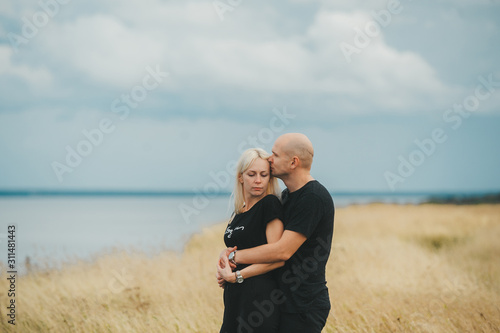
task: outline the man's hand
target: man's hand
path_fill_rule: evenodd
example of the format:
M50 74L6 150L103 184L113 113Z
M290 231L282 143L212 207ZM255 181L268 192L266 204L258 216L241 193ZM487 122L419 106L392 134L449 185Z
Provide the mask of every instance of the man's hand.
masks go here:
M222 267L220 268L224 268L225 266L225 261L229 263L231 269L235 269L237 267L231 262L226 261L229 255L229 254L237 249L236 245L235 247L230 247L224 250L220 253L219 261L218 265ZM224 258L226 259L224 262Z

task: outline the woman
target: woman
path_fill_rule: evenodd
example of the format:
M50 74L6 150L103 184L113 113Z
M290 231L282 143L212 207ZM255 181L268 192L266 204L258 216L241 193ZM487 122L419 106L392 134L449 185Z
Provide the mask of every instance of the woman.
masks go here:
M277 179L271 176L268 160L270 155L260 148L253 148L245 151L238 161L234 191L234 214L225 232L224 239L226 246L241 249L249 248L278 241L283 233L283 224L281 220L281 204L278 197L279 189ZM276 307L269 313L255 317L257 310L256 305L269 300L270 296L278 287L271 271L284 265L284 262L269 264L237 265L233 272L226 257L223 261L219 261L217 267L217 277L219 284L224 290L224 303L225 307L223 322L220 333L231 333L247 331L251 328L260 333L278 332L279 318L279 311Z

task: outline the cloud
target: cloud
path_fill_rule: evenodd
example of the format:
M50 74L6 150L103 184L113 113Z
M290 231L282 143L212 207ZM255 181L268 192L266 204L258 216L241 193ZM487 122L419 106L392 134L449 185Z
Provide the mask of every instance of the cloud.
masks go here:
M452 93L439 79L434 69L418 53L398 50L385 42L383 28L359 54L352 54L353 63L349 64L339 46L343 42L354 43L355 27L362 29L373 18L364 11L350 12L320 8L309 23L284 34L277 22L285 18L270 5L259 6L241 5L222 23L210 3L198 2L179 3L150 0L143 5L122 4L111 12L113 2L101 4L102 11L87 12L69 21L65 15L74 15L77 8L67 5L39 35L29 49L34 54L41 54L42 60L27 56L21 57L26 63L44 63L54 75L58 87L71 87L75 96L95 85L96 95L104 89L117 92L130 90L143 76L146 67L160 65L162 69L172 74L160 89L177 96L177 104L171 106L178 110L187 108L200 110L204 108L246 111L244 105L257 110L255 95L269 100L267 110L285 98L300 108L308 106L312 97L315 101L317 110L329 110L325 114L389 112L421 112L431 103L440 103ZM262 17L262 13L270 14L271 18L256 26L255 18ZM157 104L173 102L171 95L165 95ZM76 97L67 95L68 100Z
M262 118L272 107L285 104L310 112L312 116L331 121L335 116L389 113L396 114L426 113L444 109L468 92L468 88L452 80L443 81L443 71L422 47L403 48L388 35L408 24L407 3L403 2L404 13L392 16L388 26L380 28L364 47L360 47L358 34L374 22L373 11L387 10L389 2L319 2L313 5L297 2L282 10L267 2L242 3L220 20L211 2L197 1L182 2L149 0L140 5L113 1L81 3L72 2L65 6L16 58L17 75L21 80L41 82L50 76L52 84L45 84L46 93L69 109L78 103L109 106L115 97L130 91L143 77L147 66L157 66L171 74L149 100L147 116L156 117L180 116L231 117L235 113L245 113L249 117ZM434 13L428 17L429 25L443 17L430 7L412 8L412 13ZM357 49L348 62L341 48L342 43L351 45ZM467 20L456 16L453 24L463 27ZM7 93L20 105L26 104L19 95ZM18 71L25 67L23 76Z
M5 45L0 45L0 76L7 79L15 78L21 80L34 89L38 89L43 90L46 86L51 84L53 79L53 75L47 68L43 67L30 66L30 64L12 62L13 52L11 48Z
M361 12L349 13L330 11L322 11L317 14L316 20L309 30L309 36L318 48L317 55L318 59L314 62L319 67L316 72L325 71L331 75L324 75L326 79L323 88L332 87L340 87L330 92L347 93L353 99L360 98L373 108L387 111L406 112L424 109L424 105L420 102L423 97L427 100L439 100L441 96L450 94L450 89L440 82L433 68L421 57L413 52L400 51L386 44L382 29L379 24L380 33L371 36L365 33L368 22L375 23L373 17ZM346 51L342 51L342 45L347 45L357 49L357 53L351 53L350 58L351 62L347 62ZM363 38L363 43L357 43Z
M413 139L426 137L433 128L442 125L444 111L472 94L478 83L477 76L493 74L495 82L500 81L497 58L499 41L496 5L474 4L464 0L456 7L449 0L433 3L401 1L404 11L391 17L390 23L360 40L360 34L374 28L374 11L386 10L390 1L294 1L277 5L267 1L241 2L221 20L210 1L145 0L141 3L91 0L86 2L69 1L15 54L4 37L0 43L0 82L2 86L0 112L0 154L5 161L0 170L0 186L137 187L190 189L210 181L209 171L225 170L226 163L238 154L237 145L267 126L274 108L285 106L297 121L283 130L307 132L318 144L317 176L346 188L385 188L382 172L397 168L397 157L414 149ZM104 117L112 119L117 128L60 185L50 163L65 160L67 146L75 148L85 137L82 131L94 129ZM482 103L477 113L470 116L459 131L450 132L450 146L454 136L486 147L498 136L493 129L500 104L500 95L496 93ZM169 76L136 107L125 122L112 112L112 103L142 83L147 66L169 72ZM31 19L41 8L38 2L20 1L13 5L2 3L2 32L22 33L23 18ZM410 188L438 186L424 178L432 171L425 171L408 182ZM442 169L454 169L459 157L449 153L449 160L440 158ZM341 47L342 42L357 48L349 63ZM493 125L488 127L489 139L482 139L482 125L490 121ZM485 151L477 161L492 161ZM459 144L454 144L457 156L464 151ZM475 117L491 117L474 124ZM495 175L492 167L483 174ZM448 177L458 184L461 177ZM431 169L433 165L430 158L425 167Z
M73 22L59 24L47 34L41 37L42 49L51 62L73 72L78 75L83 75L95 82L113 87L126 88L142 75L146 66L152 66L160 62L162 54L161 45L150 38L145 34L135 31L121 22L118 18L107 15L98 14L90 17L82 17Z

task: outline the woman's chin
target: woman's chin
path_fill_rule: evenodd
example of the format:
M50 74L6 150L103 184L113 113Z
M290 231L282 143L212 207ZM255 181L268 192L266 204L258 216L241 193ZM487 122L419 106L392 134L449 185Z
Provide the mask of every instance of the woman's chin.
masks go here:
M261 197L265 192L264 190L261 190L257 191L252 191L251 194L252 196L257 197Z

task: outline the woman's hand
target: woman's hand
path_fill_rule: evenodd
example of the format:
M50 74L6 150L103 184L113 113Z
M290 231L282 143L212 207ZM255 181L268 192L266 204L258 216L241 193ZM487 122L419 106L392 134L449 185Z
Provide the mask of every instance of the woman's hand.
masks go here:
M220 288L224 289L225 287L226 282L219 273L217 270L216 275L216 277L218 284Z
M234 273L233 273L229 262L227 257L222 257L219 261L217 267L217 272L218 282L220 276L225 282L234 283L236 282L236 277ZM219 283L219 286L221 286L221 283Z

